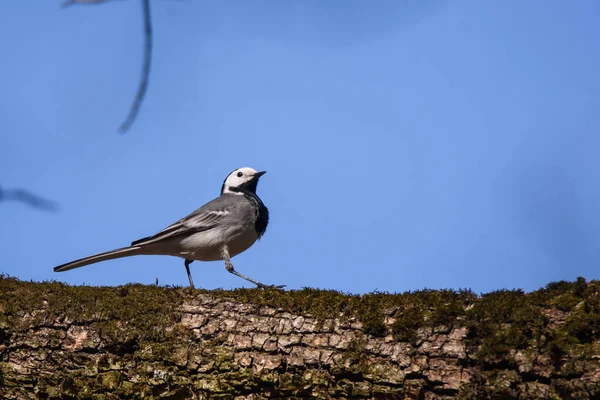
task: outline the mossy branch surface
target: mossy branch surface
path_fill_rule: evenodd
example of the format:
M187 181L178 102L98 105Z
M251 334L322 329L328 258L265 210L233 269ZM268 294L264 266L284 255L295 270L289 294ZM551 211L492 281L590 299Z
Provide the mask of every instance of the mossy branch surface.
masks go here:
M69 286L58 282L26 282L5 276L0 277L0 398L16 399L35 398L61 399L157 398L176 399L199 398L374 398L455 399L547 398L600 399L600 281L555 282L533 293L507 289L478 296L470 290L424 290L400 294L380 293L357 295L317 289L290 291L245 289L208 291L183 288L131 285L116 287Z

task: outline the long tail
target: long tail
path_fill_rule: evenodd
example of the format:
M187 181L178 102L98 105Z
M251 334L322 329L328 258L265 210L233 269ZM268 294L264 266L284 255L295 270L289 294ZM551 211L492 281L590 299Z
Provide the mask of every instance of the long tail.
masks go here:
M55 267L54 270L56 272L61 272L85 266L91 264L107 260L124 257L132 256L140 254L139 249L140 251L141 246L130 246L128 247L122 248L90 256L80 259Z

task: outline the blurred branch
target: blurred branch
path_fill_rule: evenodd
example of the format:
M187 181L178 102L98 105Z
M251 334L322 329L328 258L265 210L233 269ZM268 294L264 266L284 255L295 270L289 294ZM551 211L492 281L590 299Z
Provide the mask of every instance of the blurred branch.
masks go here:
M144 57L142 69L142 75L134 101L130 109L129 115L120 127L120 132L125 133L131 126L134 122L146 93L149 79L151 61L152 49L152 28L151 21L149 0L142 0L144 24L144 34L145 38L144 49Z
M105 3L114 0L67 0L62 3L62 7L65 8L75 4L80 4L84 5L97 4Z
M144 98L146 94L149 80L152 52L152 27L149 0L142 0L142 7L144 23L144 52L142 68L142 75L139 83L137 92L135 96L128 115L125 120L121 125L119 129L121 133L127 132L134 122L136 118ZM74 4L80 4L85 5L106 3L113 0L68 0L62 3L62 7L65 8Z
M58 211L58 204L50 200L45 199L26 190L22 189L16 189L4 190L0 187L0 201L19 201L31 207L46 211Z

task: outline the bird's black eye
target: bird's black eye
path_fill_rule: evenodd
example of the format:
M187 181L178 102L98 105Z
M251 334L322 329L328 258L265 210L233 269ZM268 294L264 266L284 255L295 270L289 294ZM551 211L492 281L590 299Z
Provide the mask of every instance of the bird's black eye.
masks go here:
M242 172L238 172L237 175L237 177L242 177L243 175L243 173Z

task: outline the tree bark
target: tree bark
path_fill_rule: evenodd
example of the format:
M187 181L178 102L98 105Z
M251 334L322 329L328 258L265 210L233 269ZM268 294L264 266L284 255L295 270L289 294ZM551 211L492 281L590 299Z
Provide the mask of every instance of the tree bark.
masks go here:
M468 292L427 291L401 295L383 294L352 296L330 291L308 290L284 292L267 290L207 291L137 285L118 287L74 287L56 283L33 283L0 277L0 399L128 399L141 398L188 399L336 398L437 399L600 399L600 283L594 282L558 283L530 294L514 291L478 296Z

